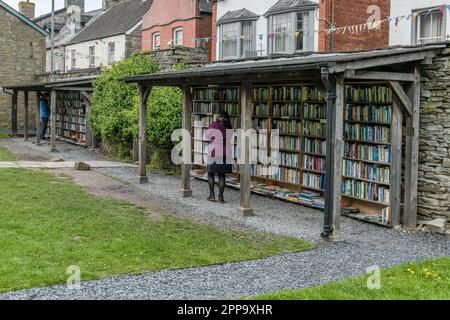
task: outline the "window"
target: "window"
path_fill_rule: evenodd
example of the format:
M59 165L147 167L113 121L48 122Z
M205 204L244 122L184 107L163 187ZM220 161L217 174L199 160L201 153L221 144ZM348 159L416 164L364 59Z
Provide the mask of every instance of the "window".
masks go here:
M95 46L91 46L90 48L89 46L89 63L90 67L94 67L95 65Z
M183 28L179 27L177 28L175 28L173 32L173 44L176 46L182 46L183 44Z
M255 55L256 47L256 21L245 21L241 22L227 23L220 25L220 44L221 48L220 53L221 59L230 59L244 57L251 55Z
M269 25L269 34L268 38L269 44L269 52L273 54L282 53L293 53L297 51L309 50L314 51L314 11L309 11L299 11L273 15L268 17Z
M108 64L111 65L114 63L115 59L115 44L114 42L110 42L108 45Z
M71 53L71 69L75 69L76 67L76 50L72 50Z
M160 33L158 32L153 34L153 50L159 50L161 47L161 42Z
M429 12L429 11L419 13L413 25L414 32L413 33L415 36L415 44L424 44L428 43L444 41L445 39L444 33L445 25L444 26L445 18L445 11L443 15L438 9Z

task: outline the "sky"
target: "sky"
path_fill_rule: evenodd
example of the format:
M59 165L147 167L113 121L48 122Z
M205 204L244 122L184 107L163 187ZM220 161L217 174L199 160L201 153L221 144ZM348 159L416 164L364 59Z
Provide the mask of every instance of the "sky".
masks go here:
M31 0L32 3L33 1L36 5L36 16L38 16L47 13L51 11L51 0ZM86 7L86 11L88 11L100 8L102 4L102 0L86 0L85 3ZM22 0L2 0L15 9L18 10L18 3ZM64 0L55 0L55 9L59 9L63 7L64 5Z

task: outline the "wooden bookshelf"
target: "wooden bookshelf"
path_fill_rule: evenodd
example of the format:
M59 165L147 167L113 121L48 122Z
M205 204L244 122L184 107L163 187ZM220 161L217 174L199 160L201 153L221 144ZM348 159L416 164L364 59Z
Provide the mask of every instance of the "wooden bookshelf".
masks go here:
M80 93L76 92L63 92L57 92L56 115L56 135L69 142L81 145L86 145L87 122L86 113L86 105Z

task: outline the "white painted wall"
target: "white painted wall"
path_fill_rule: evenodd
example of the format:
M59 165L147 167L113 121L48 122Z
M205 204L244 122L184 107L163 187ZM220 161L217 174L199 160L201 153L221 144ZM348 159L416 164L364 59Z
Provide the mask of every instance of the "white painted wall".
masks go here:
M95 67L108 66L108 45L111 41L115 43L115 61L119 61L125 59L126 49L126 35L120 35L118 36L110 37L99 40L89 41L76 44L68 45L66 47L66 56L65 54L66 61L65 66L67 71L71 70L71 54L72 50L76 50L77 54L76 65L76 69L83 69L90 68L89 53L89 48L94 45L95 49Z
M450 0L391 0L391 16L394 17L411 14L414 10L440 6L450 4ZM411 45L413 40L412 33L412 19L407 20L400 20L397 27L393 21L390 24L390 45ZM447 40L450 40L450 13L446 9L446 34Z
M229 11L233 11L245 8L260 16L259 20L257 22L257 35L263 34L263 39L261 40L257 36L256 48L258 51L263 53L259 55L267 55L267 49L268 43L267 36L268 30L267 19L263 15L279 0L225 0L217 2L217 19L219 19ZM219 39L217 39L216 48L216 59L220 60L219 43ZM315 51L318 51L318 35L316 32L315 39ZM316 18L316 23L315 30L319 29L318 28L318 21ZM315 2L319 2L319 0L311 0ZM218 36L221 33L217 32Z

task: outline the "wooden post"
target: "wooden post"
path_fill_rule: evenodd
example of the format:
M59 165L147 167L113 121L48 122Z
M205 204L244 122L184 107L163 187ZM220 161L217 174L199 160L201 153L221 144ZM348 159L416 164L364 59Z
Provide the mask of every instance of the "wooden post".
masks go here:
M142 84L140 86L140 95L141 99L140 110L139 135L139 178L138 180L140 184L144 184L148 183L147 170L146 165L147 167L147 104L148 98L151 92L152 88Z
M421 94L420 73L420 65L416 64L414 68L415 80L408 92L408 96L412 103L412 116L408 117L407 122L407 127L412 129L412 135L408 135L406 139L405 170L405 202L403 222L405 228L412 230L417 227L417 206L418 196L417 192L418 186L418 165L420 122L420 98Z
M51 141L50 146L51 152L55 152L57 151L56 144L56 104L57 94L56 90L52 90L51 93L51 107L50 105L51 111Z
M36 135L36 145L40 145L41 144L40 133L40 110L40 94L38 91L36 94L35 119Z
M331 97L328 97L327 114L327 142L326 165L326 179L325 202L325 229L323 235L325 240L332 242L336 242L341 241L341 226L340 222L341 210L341 202L342 198L341 194L342 178L342 162L344 146L343 139L344 109L344 76L337 76L336 81L335 99L333 105ZM330 91L329 95L334 95Z
M93 133L89 124L89 121L91 113L91 97L87 92L83 91L80 92L80 93L84 100L86 107L85 115L86 119L86 146L92 149L93 139Z
M18 134L18 91L14 90L12 97L11 117L11 130L12 136L17 136Z
M400 216L401 190L402 168L402 138L403 116L403 110L400 105L397 98L395 98L393 107L392 130L392 144L391 148L392 162L390 184L390 190L391 226L397 226L400 222Z
M192 166L192 142L190 133L187 137L183 137L183 153L182 176L182 183L181 194L183 198L192 197L193 193L191 187L191 180L190 173ZM182 88L183 94L182 127L184 131L190 132L191 120L191 104L192 100L191 87L185 84Z
M248 81L243 81L241 85L241 128L242 132L241 137L241 151L243 163L240 164L240 206L238 210L239 213L245 216L250 216L254 214L254 210L251 207L251 184L250 161L250 144L249 137L247 137L247 131L252 129L253 98L252 95L252 83Z
M24 91L24 140L27 141L29 140L29 96L28 91Z

